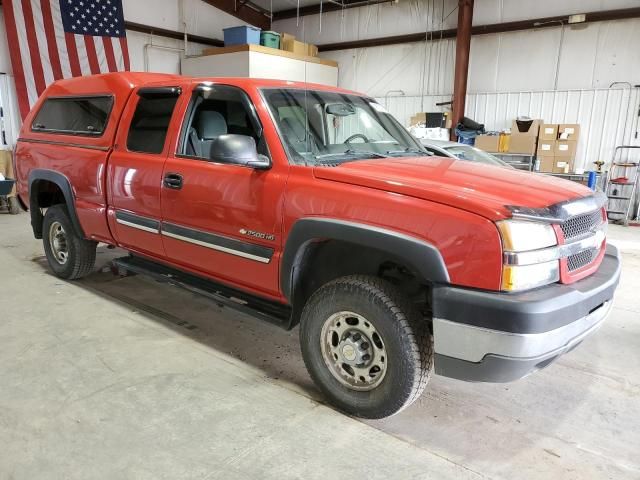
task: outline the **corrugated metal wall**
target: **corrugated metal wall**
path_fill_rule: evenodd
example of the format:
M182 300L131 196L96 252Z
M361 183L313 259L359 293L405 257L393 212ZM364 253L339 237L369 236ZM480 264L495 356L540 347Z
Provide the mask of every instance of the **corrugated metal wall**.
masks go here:
M639 127L638 114L640 95L639 89L621 85L606 89L565 90L553 91L486 93L468 94L466 101L466 116L484 124L487 130L498 130L510 127L512 119L520 115L543 119L546 123L580 123L581 131L576 154L575 168L592 169L596 160L610 162L615 146L625 144L640 145L640 140L635 137ZM452 96L436 95L428 95L423 98L418 96L393 96L377 98L384 106L405 125L409 125L410 117L420 111L442 111L443 107L437 107L436 103L450 101Z
M0 139L0 149L12 149L19 132L20 124L20 118L17 105L15 93L15 87L13 77L6 74L0 74L0 105L3 115L0 121L0 130L4 131L7 145L4 145L2 139Z

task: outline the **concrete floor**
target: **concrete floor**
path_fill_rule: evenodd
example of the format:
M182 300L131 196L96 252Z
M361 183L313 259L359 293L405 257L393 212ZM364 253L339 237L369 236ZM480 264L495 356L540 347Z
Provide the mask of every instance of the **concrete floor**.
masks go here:
M623 279L611 317L598 333L548 369L513 384L470 384L434 376L423 397L405 412L384 421L361 422L327 408L304 370L297 341L298 330L287 332L227 309L185 291L138 276L122 278L98 271L82 281L67 283L52 276L47 270L40 243L31 237L28 215L0 215L0 322L0 479L281 479L374 478L495 479L610 479L640 478L640 228L610 227L610 237L624 252ZM115 251L99 248L98 263L104 265Z

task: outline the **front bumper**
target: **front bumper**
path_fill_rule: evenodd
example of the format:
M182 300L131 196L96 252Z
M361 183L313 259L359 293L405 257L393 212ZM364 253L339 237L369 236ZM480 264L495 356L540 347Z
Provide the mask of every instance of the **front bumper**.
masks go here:
M554 284L531 291L513 294L481 291L447 286L436 286L433 292L433 322L435 350L435 373L468 381L491 382L506 382L515 380L547 366L560 356L575 347L587 336L598 328L610 312L614 292L618 284L621 266L619 252L614 246L609 245L599 269L592 275L573 284Z

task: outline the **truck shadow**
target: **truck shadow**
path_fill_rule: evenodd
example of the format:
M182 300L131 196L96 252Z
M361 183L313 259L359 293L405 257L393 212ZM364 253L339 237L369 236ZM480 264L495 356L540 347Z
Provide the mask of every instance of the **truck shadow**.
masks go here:
M156 322L225 355L229 355L262 371L266 379L283 383L309 397L322 402L322 397L307 374L298 345L298 329L287 331L279 327L221 305L210 299L169 284L158 282L142 275L120 276L113 273L109 266L111 260L127 254L121 250L98 247L96 269L91 275L72 283L108 300L114 300L145 320ZM33 258L46 272L50 272L44 256Z

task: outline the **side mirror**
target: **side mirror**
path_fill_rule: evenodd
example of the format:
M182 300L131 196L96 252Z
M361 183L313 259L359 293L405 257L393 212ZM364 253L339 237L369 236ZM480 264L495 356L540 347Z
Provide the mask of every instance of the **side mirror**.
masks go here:
M254 138L249 136L234 134L225 134L217 137L211 145L210 158L223 163L237 164L260 170L268 169L272 166L268 157L258 154L256 144Z

